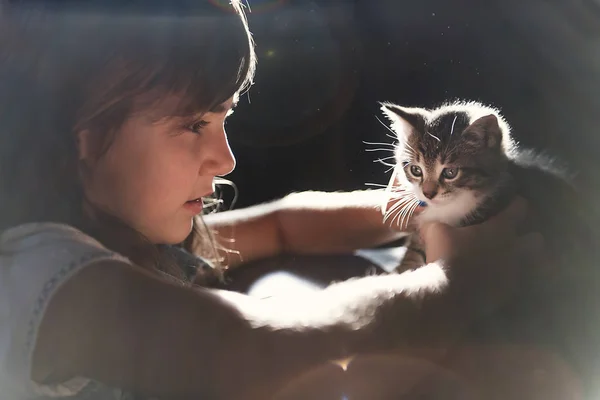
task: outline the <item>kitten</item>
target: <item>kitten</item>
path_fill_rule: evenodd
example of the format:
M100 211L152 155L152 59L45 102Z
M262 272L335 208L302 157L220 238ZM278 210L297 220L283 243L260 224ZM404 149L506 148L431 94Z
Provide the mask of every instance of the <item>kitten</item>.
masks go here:
M597 377L600 372L600 342L597 306L600 299L599 232L592 219L593 200L580 194L572 184L572 178L550 158L519 147L511 137L510 127L497 109L474 102L453 102L432 110L403 107L383 102L382 108L399 140L395 150L396 166L388 187L389 193L399 201L390 208L392 219L397 215L406 220L419 202L428 203L416 220L416 225L426 220L435 220L458 226L473 224L484 220L505 207L514 195L520 195L528 201L532 224L545 238L546 265L538 269L525 270L520 288L512 299L499 309L474 322L462 342L526 344L543 349L567 362L582 379L585 390L596 395ZM408 253L398 271L423 265L425 257L416 234L411 234ZM449 353L448 364L453 364Z
M391 209L392 212L408 214L419 204L426 207L415 219L417 227L425 221L437 221L456 226L463 226L481 222L504 208L517 193L538 204L532 208L556 214L558 210L549 208L550 198L559 199L576 196L569 183L569 177L556 167L552 160L529 151L520 150L511 136L510 127L497 109L475 102L452 102L432 110L404 107L388 103L382 103L382 110L391 122L391 127L397 136L398 142L395 152L396 167L387 189L402 199L402 205ZM426 256L417 233L412 233L408 239L407 252L397 271L401 272L424 265ZM557 219L552 216L538 221L547 226L554 224L554 230L561 230L562 218ZM563 228L571 227L572 222Z

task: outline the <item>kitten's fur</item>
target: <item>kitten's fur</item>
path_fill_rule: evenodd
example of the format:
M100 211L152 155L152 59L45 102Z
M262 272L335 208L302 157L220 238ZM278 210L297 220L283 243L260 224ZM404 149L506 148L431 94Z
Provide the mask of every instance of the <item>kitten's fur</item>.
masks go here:
M426 201L428 206L419 218L423 220L438 220L455 225L471 224L484 220L504 207L515 194L525 197L535 215L531 222L545 237L547 254L553 265L541 271L526 271L525 280L517 296L501 309L475 323L465 341L495 341L542 346L558 354L571 363L587 384L593 384L600 369L600 342L597 328L600 323L595 317L599 300L600 275L596 263L597 232L588 223L591 205L578 194L567 175L562 173L549 158L518 148L511 136L510 128L497 109L473 102L453 102L432 110L403 107L383 102L382 108L398 138L396 157L396 182L412 191L418 199ZM465 168L452 180L439 180L442 166ZM423 264L423 259L418 253L411 252L399 270ZM432 201L423 195L421 180L428 181L424 189L432 194L437 187L438 192ZM424 179L404 170L412 165L419 165ZM397 185L392 178L389 185Z

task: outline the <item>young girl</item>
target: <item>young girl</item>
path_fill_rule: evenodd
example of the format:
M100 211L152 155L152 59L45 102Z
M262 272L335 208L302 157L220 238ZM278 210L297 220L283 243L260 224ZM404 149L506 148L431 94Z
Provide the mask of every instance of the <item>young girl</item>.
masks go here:
M524 214L523 204L517 202L502 215L480 226L455 231L443 226L429 226L423 233L430 264L407 274L364 278L335 285L298 303L254 299L244 295L198 287L190 284L195 269L177 262L177 254L185 251L218 263L214 242L198 216L202 211L202 199L213 194L215 177L228 174L235 165L222 125L251 81L255 67L253 44L238 0L225 9L207 3L176 10L173 2L159 12L149 13L126 2L116 10L93 7L91 2L75 2L69 7L5 7L0 25L0 341L0 399L20 400L52 397L120 399L133 392L144 397L232 399L268 398L291 378L320 363L357 353L401 346L424 345L421 331L438 346L447 346L479 310L496 305L508 295L521 265L515 227ZM269 205L227 213L209 222L217 233L236 225L234 247L247 261L284 252L322 253L347 251L392 240L397 233L382 224L380 191L352 194L297 195Z

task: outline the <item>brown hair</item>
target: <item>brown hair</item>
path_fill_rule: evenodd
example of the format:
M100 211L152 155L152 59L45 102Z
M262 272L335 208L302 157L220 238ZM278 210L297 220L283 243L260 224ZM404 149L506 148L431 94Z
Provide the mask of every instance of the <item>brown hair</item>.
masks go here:
M228 7L216 7L208 1L193 2L194 6L178 7L175 0L160 10L139 10L132 6L95 6L93 2L59 2L60 6L10 7L2 11L0 34L0 230L28 222L56 222L72 225L97 238L108 247L125 255L138 264L157 266L156 248L143 240L141 236L110 216L90 218L84 210L84 197L79 177L76 132L86 129L94 135L100 155L110 145L112 138L126 119L140 105L150 108L169 95L175 94L181 102L168 114L180 116L207 111L248 87L252 79L256 62L252 39L239 0L233 0ZM198 225L181 246L191 250L205 249L205 257L213 258L216 254L209 232L198 233ZM177 270L170 269L170 273L177 275Z

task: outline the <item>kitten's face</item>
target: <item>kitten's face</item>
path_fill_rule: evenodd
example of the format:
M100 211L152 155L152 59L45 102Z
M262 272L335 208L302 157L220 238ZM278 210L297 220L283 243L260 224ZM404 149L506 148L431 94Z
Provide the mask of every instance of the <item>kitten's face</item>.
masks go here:
M427 204L427 209L423 214L425 218L438 220L453 224L474 210L478 205L499 183L506 169L507 159L501 146L502 134L495 115L487 115L472 122L466 112L435 113L420 109L409 109L388 105L383 109L392 121L392 127L398 136L399 144L395 154L397 165L396 178L398 182L413 192L417 199Z

